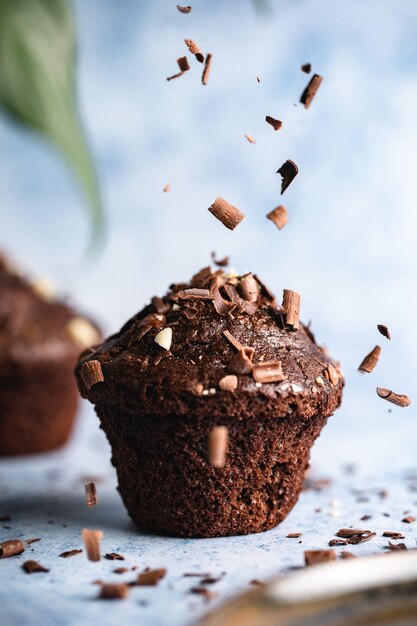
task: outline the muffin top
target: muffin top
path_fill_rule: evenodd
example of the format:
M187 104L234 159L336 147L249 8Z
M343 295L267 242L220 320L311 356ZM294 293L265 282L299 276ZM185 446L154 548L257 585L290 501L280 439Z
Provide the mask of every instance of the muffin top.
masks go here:
M298 321L299 295L289 290L284 290L283 306L278 305L273 295L257 276L250 273L241 276L221 270L213 271L208 266L195 274L189 283L172 284L166 296L152 298L151 303L126 323L118 333L110 337L101 345L82 354L76 372L82 395L94 403L113 403L119 410L133 411L137 414L178 415L235 415L240 418L256 415L278 417L297 412L307 417L316 413L330 415L340 403L343 378L338 366L315 341L311 331Z
M50 287L45 281L31 282L23 277L7 260L5 256L0 254L0 376L15 375L36 363L65 360L70 359L74 364L80 352L93 343L100 341L100 335L96 327L84 317L80 317L67 305L55 299Z

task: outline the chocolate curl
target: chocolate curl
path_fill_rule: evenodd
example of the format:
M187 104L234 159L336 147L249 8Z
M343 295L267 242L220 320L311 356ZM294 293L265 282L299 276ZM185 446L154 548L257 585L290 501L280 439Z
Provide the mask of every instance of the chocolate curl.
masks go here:
M302 94L300 98L300 103L304 104L305 108L308 109L320 86L323 80L321 76L317 74L314 74Z
M243 299L249 302L253 303L257 302L259 294L259 287L256 280L253 275L250 273L242 277L238 285L238 290Z
M101 530L97 530L83 529L81 535L86 548L87 558L91 561L99 561L101 557L100 554L100 541L103 537L103 533Z
M283 296L282 307L286 315L286 324L290 326L295 330L299 330L299 320L300 298L300 294L292 290L284 289L283 292Z
M374 369L378 362L381 352L380 346L376 345L373 349L369 354L365 356L358 368L358 370L362 372L371 373Z
M193 40L189 39L184 39L184 41L189 50L191 54L193 54L200 63L204 63L204 56L197 45Z
M230 372L235 374L242 375L248 374L252 372L253 367L252 360L254 349L250 347L246 346L241 349L238 352L232 359L229 364L228 368Z
M82 379L87 389L90 389L91 387L99 382L104 382L104 377L101 365L98 360L92 360L84 363L81 368L80 373Z
M377 391L378 396L385 400L403 408L408 406L411 404L411 400L406 395L396 394L391 390L384 388L377 387L376 391Z
M217 197L213 203L208 209L218 220L222 222L225 227L233 231L239 223L244 219L245 215L242 213L235 207L220 197Z
M205 64L202 75L202 83L203 85L207 85L211 68L212 60L212 56L209 52L206 57Z

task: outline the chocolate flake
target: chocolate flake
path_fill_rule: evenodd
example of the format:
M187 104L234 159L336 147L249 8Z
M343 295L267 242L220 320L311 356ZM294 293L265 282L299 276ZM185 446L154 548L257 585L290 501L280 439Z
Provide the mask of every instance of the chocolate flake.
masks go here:
M286 324L291 327L295 330L299 330L299 320L300 298L300 294L294 291L287 289L283 289L283 296L282 307L286 315Z
M107 553L106 552L105 557L107 560L124 560L124 557L121 555L117 553L113 552L109 553Z
M308 566L326 562L336 560L336 552L333 550L322 549L324 550L313 550L305 551L304 554L305 562L306 566Z
M213 304L218 314L223 315L227 315L230 310L230 303L226 302L223 298L219 290L218 284L219 282L219 277L215 276L212 280L210 287L210 292L213 297Z
M192 10L192 6L183 6L177 5L177 7L178 11L184 14L187 14L191 12Z
M390 541L389 541L387 546L384 546L385 549L392 551L400 551L407 550L407 547L405 543L401 543L395 544Z
M355 555L348 551L343 551L340 553L340 557L343 559L348 559L357 558L356 555Z
M302 533L300 532L296 532L298 533L291 533L287 534L286 538L298 538L302 536Z
M225 227L233 231L239 223L244 219L245 215L235 207L220 197L217 197L213 203L208 209L218 220L222 222Z
M101 585L101 586L98 598L103 599L113 600L118 599L123 599L127 598L129 593L129 589L127 585L122 583L105 583Z
M294 179L298 173L298 166L291 160L286 160L283 164L277 171L282 177L281 190L281 195L282 195Z
M346 539L347 543L354 545L359 544L365 542L369 540L377 534L369 530L351 529L341 528L336 534L336 536Z
M85 483L85 490L86 504L88 507L97 505L98 501L96 485L95 482L91 481Z
M304 104L306 110L310 105L318 90L323 79L320 75L314 74L303 92L300 98L300 103Z
M220 389L227 391L234 391L237 389L238 385L238 380L237 376L232 374L233 375L227 375L220 379L219 384Z
M254 349L247 346L243 346L232 358L229 364L228 368L230 372L235 374L242 375L251 373L253 368L252 360Z
M185 43L189 50L191 54L193 54L200 63L204 63L204 56L194 41L190 39L184 39Z
M137 576L136 584L140 586L156 586L161 579L165 577L167 570L164 568L159 568L161 569L148 570L141 573Z
M228 444L228 429L224 426L216 426L210 431L208 439L208 458L210 465L216 468L220 468L224 466L226 460L226 456Z
M410 524L416 521L416 517L410 515L402 519L402 522Z
M389 330L387 326L386 325L378 324L377 327L378 331L385 337L389 340L391 339L391 335Z
M261 383L265 383L280 382L284 380L284 376L282 370L282 365L281 361L275 360L277 361L270 361L260 362L253 365L252 375L255 381Z
M249 302L253 303L257 302L259 294L259 287L256 280L252 274L250 272L241 278L238 286L238 290L243 299Z
M339 375L335 367L330 363L328 363L326 368L326 372L330 381L333 386L337 385L339 380Z
M171 184L169 182L164 186L163 191L163 193L167 193L169 192L171 188ZM169 80L168 78L167 80Z
M380 346L376 345L373 349L369 354L365 356L358 368L358 370L362 372L371 373L374 369L378 362L381 352Z
M405 539L405 537L401 532L391 531L384 531L382 536L391 538L395 540L404 539Z
M129 568L123 567L119 567L112 570L112 572L117 574L121 574L125 573L129 571Z
M226 330L222 332L224 335L233 346L239 351L243 349L243 345L227 330Z
M344 539L333 539L329 541L328 545L331 547L336 546L347 545L348 542Z
M376 391L379 397L398 406L402 407L406 407L411 404L411 400L405 395L396 394L391 390L384 388L376 387Z
M64 553L59 554L59 557L66 558L68 558L82 553L82 549L74 549L72 550L62 552Z
M283 124L281 120L276 119L271 116L267 115L265 118L266 122L271 125L274 129L276 131L280 130Z
M249 143L254 144L256 143L256 140L252 138L249 134L245 133L244 136L247 140Z
M21 554L25 549L23 542L18 539L10 540L0 543L0 558L6 558Z
M211 68L212 60L212 54L208 53L206 57L205 63L202 75L202 83L203 85L207 85Z
M100 541L103 537L103 532L100 530L83 529L81 534L86 550L87 558L91 561L99 561L101 557L100 556Z
M226 256L222 259L217 259L215 251L211 253L211 258L214 264L219 267L226 267L230 262L230 257L228 256Z
M84 363L82 366L80 371L81 377L87 389L90 389L94 385L99 382L104 382L104 377L101 365L98 360L92 360Z
M195 288L189 288L180 290L177 294L180 299L189 300L213 300L213 296L209 289Z
M25 540L27 545L31 545L31 544L36 542L41 541L42 538L32 538Z
M311 63L307 63L300 66L302 67L300 68L302 72L309 74L311 70Z
M22 569L28 574L45 572L44 573L51 571L40 564L40 563L34 560L27 560L29 561L25 561L22 565Z
M191 593L200 595L202 596L208 601L214 598L217 594L214 592L206 588L202 587L194 587L190 589Z
M282 205L280 205L274 209L265 216L276 225L279 230L284 228L288 221L288 210Z
M190 68L190 66L188 60L186 56L182 56L184 57L180 57L177 59L177 63L182 73L183 73L189 70Z

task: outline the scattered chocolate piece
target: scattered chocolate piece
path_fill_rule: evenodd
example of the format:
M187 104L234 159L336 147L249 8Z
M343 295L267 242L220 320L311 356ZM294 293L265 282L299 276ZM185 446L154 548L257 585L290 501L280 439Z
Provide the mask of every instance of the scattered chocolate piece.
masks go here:
M255 381L261 383L265 383L280 382L284 380L284 376L282 370L282 365L281 361L265 361L253 365L252 375Z
M358 368L358 370L362 372L371 373L374 369L378 362L381 352L380 346L376 345L373 349L369 354L365 356Z
M167 193L169 192L171 188L171 184L169 183L168 183L164 186L163 191L163 193Z
M386 325L378 324L377 327L378 331L385 337L389 340L391 339L391 335L389 330L387 326Z
M366 514L368 515L364 515L359 519L362 521L367 521L372 518L372 515L370 515Z
M226 456L228 444L228 429L224 426L216 426L210 431L208 439L208 458L210 465L216 468L220 468L224 466L226 460Z
M60 554L59 553L59 557L66 558L68 558L82 553L82 549L74 549L72 550L66 551Z
M292 160L288 160L283 163L283 165L276 171L281 175L282 179L281 188L281 195L282 195L294 179L298 173L298 167Z
M298 533L291 533L287 534L286 538L298 538L302 536L302 533L300 532L296 532Z
M219 290L219 277L215 276L212 280L210 284L210 293L212 296L213 305L215 309L219 315L226 315L229 313L230 309L233 305L229 302L224 300Z
M302 94L300 98L300 103L304 104L306 110L310 105L318 90L323 79L320 75L314 74Z
M192 10L192 6L183 6L177 5L177 7L178 11L184 14L187 14L191 12Z
M226 256L222 259L217 259L215 251L211 253L211 258L214 264L219 267L226 267L230 262L230 257L228 256Z
M219 384L220 389L228 391L234 391L237 389L238 385L238 379L236 375L227 375L220 379Z
M101 557L100 554L100 541L103 537L103 532L100 530L83 529L81 534L83 541L85 545L87 557L90 561L99 561Z
M200 63L204 63L204 56L194 41L190 39L184 39L185 43L189 50L191 54L193 54Z
M25 561L22 565L23 570L28 574L46 572L46 573L50 571L50 570L42 566L41 564L34 560L27 560L29 561Z
M305 73L309 74L311 70L311 63L307 63L302 65L301 66L301 71Z
M336 560L336 552L333 550L322 549L324 550L312 550L304 552L305 564L307 566L313 565L330 561Z
M276 119L271 116L267 115L265 119L267 123L271 125L274 129L276 131L280 130L283 124L281 120Z
M113 552L111 553L107 553L105 554L105 558L108 560L124 560L125 558L125 557L117 553Z
M384 531L382 536L391 538L397 540L401 539L405 539L405 537L402 533L394 531Z
M117 574L121 574L125 573L129 571L129 568L123 567L119 567L112 570L112 572Z
M183 574L184 577L206 577L211 575L208 573L200 573L188 572Z
M136 584L140 586L153 586L157 585L160 580L165 577L167 571L164 567L163 568L145 571L139 574L137 578Z
M391 390L384 388L377 387L376 390L379 397L401 407L406 407L411 404L411 400L405 395L396 394Z
M240 349L237 354L233 356L229 364L228 368L231 372L235 374L240 375L251 374L253 367L252 360L254 349L246 346Z
M41 541L42 538L31 538L26 540L25 540L27 544L27 545L31 545L31 544L36 542Z
M287 289L283 289L283 295L282 308L286 315L286 324L291 327L295 330L299 330L299 320L300 298L300 294L294 291Z
M217 197L213 203L208 209L218 220L222 222L225 227L233 231L239 223L244 219L245 215L232 205L220 197Z
M0 543L0 558L6 558L21 554L25 549L23 542L18 539L10 540Z
M348 551L343 551L340 553L340 557L344 559L358 558L355 555Z
M354 545L359 544L365 542L369 540L377 534L369 530L354 529L350 529L342 528L336 534L336 536L346 539L347 543Z
M202 83L203 85L207 85L211 68L212 60L212 54L208 53L205 60L205 63L202 75Z
M214 592L203 587L194 587L190 589L190 593L197 594L203 596L206 601L208 601L212 599L218 595Z
M195 288L189 288L180 290L177 294L180 299L189 300L202 300L206 299L211 300L213 299L213 295L211 294L209 289Z
M330 547L335 546L347 545L348 542L346 540L342 539L331 539L328 544Z
M122 583L113 583L109 584L105 583L101 585L99 596L100 599L107 599L111 600L118 599L123 599L127 598L129 593L129 589L127 585Z
M411 516L404 517L402 520L402 522L410 524L416 521L416 517L409 515Z
M223 331L224 336L228 339L228 340L237 350L241 350L243 349L243 345L227 330Z
M201 579L201 583L204 584L210 585L219 582L220 579L221 581L221 577L216 577L208 576L206 577Z
M254 144L256 143L256 140L252 138L249 134L245 133L244 136L247 140L249 143Z
M385 549L392 551L398 551L407 550L407 547L405 543L402 543L394 544L390 541L389 541L387 546L384 546Z
M95 482L91 481L85 483L85 490L86 504L88 507L97 505L98 501L97 495L97 491Z
M92 360L84 363L81 368L80 373L85 386L89 389L94 385L99 382L104 382L104 377L100 362L97 360Z
M255 303L258 299L259 293L259 288L256 280L252 274L250 272L241 278L238 286L238 290L243 299L249 302Z
M268 213L267 213L266 217L276 225L279 230L284 228L288 221L288 210L282 205L280 205L274 209Z
M177 59L177 63L182 73L183 73L189 70L190 68L190 66L188 60L186 56L182 56L184 57L180 57Z

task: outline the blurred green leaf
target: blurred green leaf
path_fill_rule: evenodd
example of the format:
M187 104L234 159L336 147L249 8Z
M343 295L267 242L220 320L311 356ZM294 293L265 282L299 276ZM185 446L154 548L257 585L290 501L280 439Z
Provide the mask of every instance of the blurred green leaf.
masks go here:
M15 120L26 127L32 129L50 141L62 154L78 179L84 191L90 211L93 225L92 241L93 247L102 239L104 228L104 213L95 171L78 113L75 86L76 41L74 24L67 0L0 0L0 106Z

